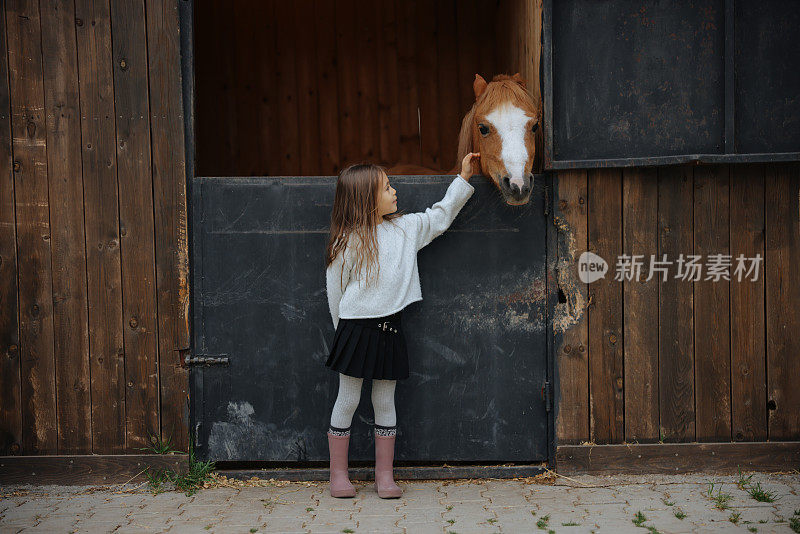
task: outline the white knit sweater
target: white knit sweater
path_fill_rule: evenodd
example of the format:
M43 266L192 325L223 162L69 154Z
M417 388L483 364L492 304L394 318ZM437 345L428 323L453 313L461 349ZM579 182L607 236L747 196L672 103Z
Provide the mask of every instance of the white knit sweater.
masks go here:
M406 214L391 221L384 221L377 226L376 231L380 269L377 280L368 285L363 282L366 265L357 273L353 272L354 262L351 243L334 260L326 270L327 292L331 316L335 330L340 318L359 318L380 317L393 314L413 302L422 300L417 261L417 252L446 230L474 192L474 187L461 177L457 175L449 186L444 197L423 212ZM374 265L371 273L374 278L376 269Z

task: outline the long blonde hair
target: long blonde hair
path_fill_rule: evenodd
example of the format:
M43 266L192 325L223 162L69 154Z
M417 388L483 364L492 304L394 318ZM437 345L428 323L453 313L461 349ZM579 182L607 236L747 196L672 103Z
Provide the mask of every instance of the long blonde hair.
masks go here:
M327 268L348 245L351 235L357 237L352 244L355 253L354 272L360 272L362 267L366 263L366 278L369 283L374 265L380 270L376 232L377 223L394 219L403 215L400 211L383 215L382 220L378 220L377 214L379 193L385 168L379 165L368 163L359 163L347 167L340 172L337 181L331 217L330 235L326 249L325 264Z

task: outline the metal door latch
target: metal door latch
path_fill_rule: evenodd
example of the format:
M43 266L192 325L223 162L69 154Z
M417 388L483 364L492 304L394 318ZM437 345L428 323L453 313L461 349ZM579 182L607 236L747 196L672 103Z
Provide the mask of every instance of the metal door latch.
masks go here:
M549 381L545 381L542 387L541 392L541 396L545 404L545 408L547 412L551 411L552 405L551 389L551 385Z
M184 361L184 366L195 365L225 365L229 364L229 357L225 354L211 356L203 354L199 354L194 356L187 356Z

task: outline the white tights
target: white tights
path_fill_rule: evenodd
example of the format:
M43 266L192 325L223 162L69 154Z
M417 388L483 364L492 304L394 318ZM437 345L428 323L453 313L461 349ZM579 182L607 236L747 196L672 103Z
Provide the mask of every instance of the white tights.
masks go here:
M351 426L352 419L360 400L363 378L353 377L339 373L339 392L332 411L330 425L335 428L346 429ZM396 426L396 415L394 399L396 380L388 380L372 379L372 400L376 425L388 427Z

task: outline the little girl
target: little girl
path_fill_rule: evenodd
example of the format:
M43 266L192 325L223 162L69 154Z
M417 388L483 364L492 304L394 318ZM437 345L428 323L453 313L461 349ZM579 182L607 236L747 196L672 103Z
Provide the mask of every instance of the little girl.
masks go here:
M396 193L382 167L370 164L352 165L343 170L337 180L326 259L327 294L335 333L326 366L339 373L339 392L332 411L328 433L330 460L330 494L334 497L354 497L356 492L348 476L348 450L351 422L359 402L364 378L372 379L372 399L375 423L375 484L380 498L398 498L403 491L393 480L393 463L396 423L394 396L396 381L409 377L409 365L401 319L402 309L411 303L422 300L417 261L417 252L446 230L475 190L468 182L477 166L479 153L470 153L463 158L460 175L453 179L443 199L421 213L398 214Z

